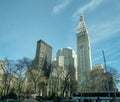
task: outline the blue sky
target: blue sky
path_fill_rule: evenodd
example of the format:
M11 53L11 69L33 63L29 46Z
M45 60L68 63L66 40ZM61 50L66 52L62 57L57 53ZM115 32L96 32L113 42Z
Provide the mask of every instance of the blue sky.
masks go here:
M119 48L120 43L119 38L120 40L120 8L119 3L120 5L120 0L0 0L0 59L4 59L6 57L13 60L19 59L23 57L24 56L33 59L35 56L36 49L36 45L38 40L42 39L50 45L52 46L53 50L53 58L54 58L58 49L66 47L70 47L76 51L76 38L77 28L79 21L80 12L84 13L85 20L89 34L91 43L92 61L93 65L100 63L103 63L102 50L106 51L105 52L107 65L111 66L120 71L120 46Z

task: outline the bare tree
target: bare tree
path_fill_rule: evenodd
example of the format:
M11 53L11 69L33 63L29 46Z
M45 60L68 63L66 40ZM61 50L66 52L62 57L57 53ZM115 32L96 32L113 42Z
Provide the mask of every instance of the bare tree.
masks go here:
M65 76L65 71L63 67L54 66L52 69L49 80L49 87L51 95L54 95L59 96L61 93L62 95L62 93L61 89L63 80Z
M53 95L54 94L58 96L62 96L62 98L65 94L66 93L70 95L71 93L76 91L77 87L77 81L75 79L75 69L73 67L65 68L64 68L60 66L53 66L52 71L51 75L50 73L49 83L50 87L50 91Z
M75 79L75 69L73 67L69 66L70 67L66 68L66 73L62 83L62 89L63 91L62 93L63 97L66 91L67 93L66 94L70 96L72 92L76 91L77 87L77 81Z
M108 70L109 68L109 73L112 75L109 80L110 80L111 83L108 84L111 84L110 87L112 84L115 91L117 89L117 85L119 85L120 81L120 72L119 72L114 68L110 66L107 66Z
M10 60L7 59L7 58L2 62L4 62L4 66L2 66L0 67L3 72L2 79L2 85L0 85L1 91L1 96L5 96L4 97L8 95L10 92L14 90L14 91L18 93L19 96L22 91L24 86L23 86L25 81L25 77L26 69L30 64L31 61L27 58L26 59L25 57L21 59L16 61Z
M25 57L24 57L21 59L17 60L16 64L15 62L15 67L13 71L14 73L14 78L17 85L17 92L19 97L17 98L20 98L20 94L24 92L25 91L24 88L25 85L23 84L25 84L26 76L25 76L27 68L31 63L31 60Z
M1 92L1 96L5 96L4 97L10 92L12 88L11 85L13 77L12 69L13 67L13 63L12 62L14 61L8 60L6 57L4 61L4 66L1 67L3 71L2 79Z
M36 63L31 63L33 64L29 66L27 70L27 73L29 82L28 83L31 81L33 82L33 84L34 88L32 90L34 89L35 93L38 89L39 91L39 95L40 93L40 87L41 89L44 83L45 85L46 81L46 76L45 78L44 73L41 68L36 68Z

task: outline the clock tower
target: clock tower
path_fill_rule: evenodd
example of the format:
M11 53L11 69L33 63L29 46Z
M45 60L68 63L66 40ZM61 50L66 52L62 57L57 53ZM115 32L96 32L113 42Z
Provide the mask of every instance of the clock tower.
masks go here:
M86 91L90 91L90 72L92 67L91 60L91 56L90 43L87 29L84 21L84 17L82 13L80 16L80 20L77 31L77 55L78 71L78 91L84 91L82 90Z

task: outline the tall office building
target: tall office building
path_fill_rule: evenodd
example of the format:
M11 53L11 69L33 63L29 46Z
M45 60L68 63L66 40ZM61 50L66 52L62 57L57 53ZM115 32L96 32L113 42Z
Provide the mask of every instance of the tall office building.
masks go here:
M49 77L51 63L52 55L52 47L42 40L39 40L37 43L36 55L35 60L37 64L38 69L39 68L42 68L45 73L45 76Z
M73 52L72 51L70 48L62 48L57 51L57 56L58 66L61 66L65 68L70 68L70 67L74 68L74 59L72 55Z
M72 49L68 47L69 48L62 48L57 51L57 57L56 55L57 59L58 66L60 66L64 68L64 70L68 71L69 70L71 72L70 75L72 78L73 79L77 80L75 79L77 79L76 76L77 76L76 73L77 70L76 65L76 61L75 63L76 59L76 53L75 53L73 49L72 51Z
M84 17L82 13L80 16L80 20L77 31L77 58L78 62L77 60L78 66L78 91L83 91L81 90L89 91L90 89L90 72L92 68L91 61L91 56L90 43L87 29L84 21Z
M74 78L76 79L76 65L77 67L76 62L76 55L75 51L68 47L69 48L62 48L57 51L57 54L56 59L57 57L58 66L60 66L64 68L66 70L71 69L75 70L73 71L75 72L70 74L74 74Z

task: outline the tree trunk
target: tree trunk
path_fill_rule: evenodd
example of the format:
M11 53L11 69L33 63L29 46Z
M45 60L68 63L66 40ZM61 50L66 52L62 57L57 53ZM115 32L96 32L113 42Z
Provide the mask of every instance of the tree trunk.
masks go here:
M37 83L38 82L34 81L34 87L36 93L37 87Z

